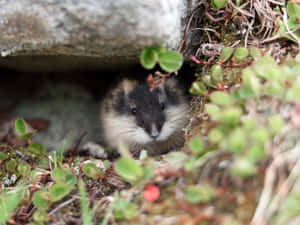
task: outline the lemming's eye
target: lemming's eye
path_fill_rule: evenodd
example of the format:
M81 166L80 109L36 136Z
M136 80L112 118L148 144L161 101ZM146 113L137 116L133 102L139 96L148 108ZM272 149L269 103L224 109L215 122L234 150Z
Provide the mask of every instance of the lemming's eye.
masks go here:
M136 113L136 108L131 108L131 112L134 116Z
M164 103L161 103L161 109L164 110L165 108L165 107Z

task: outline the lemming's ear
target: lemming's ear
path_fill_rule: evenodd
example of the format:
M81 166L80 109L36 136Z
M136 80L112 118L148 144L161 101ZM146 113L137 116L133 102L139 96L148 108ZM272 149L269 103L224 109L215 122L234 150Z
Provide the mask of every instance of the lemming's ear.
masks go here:
M137 84L137 81L134 80L124 79L121 83L120 85L122 90L124 90L125 95L127 95L134 89Z
M176 86L176 82L177 82L175 78L171 77L164 79L163 82L161 82L158 86L159 88L164 89L166 87L171 88L175 88Z

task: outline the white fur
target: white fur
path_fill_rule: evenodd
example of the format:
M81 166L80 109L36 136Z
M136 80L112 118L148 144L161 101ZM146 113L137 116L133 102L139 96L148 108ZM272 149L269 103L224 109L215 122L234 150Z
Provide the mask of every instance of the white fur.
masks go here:
M158 129L157 128L155 124L153 123L152 122L151 129L151 135L156 135L154 136L159 135Z
M141 146L149 144L154 142L153 138L142 128L136 125L135 118L132 116L122 116L114 114L106 114L105 118L103 122L105 135L108 141L112 147L118 148L120 143L124 143L127 147L140 145ZM166 120L158 137L156 140L159 141L164 141L168 139L172 135L180 130L186 125L188 118L188 104L183 104L167 108L165 112L166 114Z
M137 126L133 117L127 116L122 116L110 115L108 114L104 120L104 127L105 135L109 142L114 147L118 147L120 143L123 143L128 146L139 144L140 145L146 144L154 140L145 132L143 128Z
M158 138L157 139L158 141L162 141L166 140L175 132L182 129L186 125L188 118L188 106L184 104L180 105L171 107L166 110L166 121L164 124L160 134Z

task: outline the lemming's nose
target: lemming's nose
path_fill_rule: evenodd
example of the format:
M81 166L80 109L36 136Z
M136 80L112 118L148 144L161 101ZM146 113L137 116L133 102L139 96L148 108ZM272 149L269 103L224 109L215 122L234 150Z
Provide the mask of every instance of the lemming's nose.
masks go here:
M155 124L152 124L151 129L151 137L155 139L159 136L159 133L157 128Z

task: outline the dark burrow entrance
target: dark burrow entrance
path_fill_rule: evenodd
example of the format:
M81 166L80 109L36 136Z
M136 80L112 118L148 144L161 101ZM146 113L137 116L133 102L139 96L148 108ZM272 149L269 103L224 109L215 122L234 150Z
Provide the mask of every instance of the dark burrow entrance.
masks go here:
M149 72L144 70L138 65L114 67L114 69L107 70L101 70L94 65L97 61L89 62L85 59L77 62L80 66L74 64L54 66L51 62L43 69L43 65L39 66L33 65L32 69L29 65L22 64L18 69L17 59L15 64L3 65L0 69L1 78L0 87L0 144L4 140L7 133L8 121L12 122L19 117L23 118L35 129L39 130L34 137L34 142L43 144L50 150L72 147L84 134L84 137L81 142L81 146L89 141L101 143L102 137L99 121L99 104L104 94L111 85L124 75L141 76L145 78ZM192 78L191 73L189 69L185 69L185 76L189 83Z

